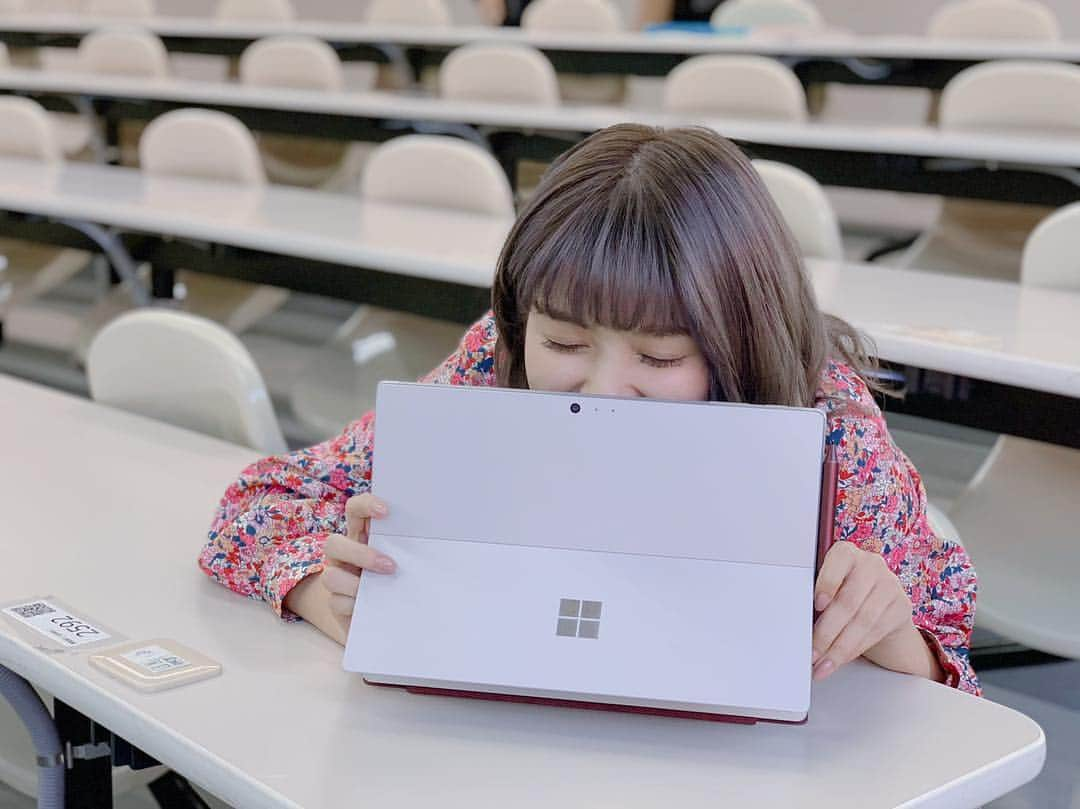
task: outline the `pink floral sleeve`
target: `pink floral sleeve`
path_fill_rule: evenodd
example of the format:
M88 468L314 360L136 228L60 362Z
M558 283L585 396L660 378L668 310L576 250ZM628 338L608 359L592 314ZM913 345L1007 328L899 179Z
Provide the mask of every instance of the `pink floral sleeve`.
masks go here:
M302 579L323 569L323 545L328 535L344 532L345 503L350 497L369 490L374 432L374 413L369 412L332 440L306 449L264 459L247 467L225 493L212 522L208 541L198 559L202 571L239 594L265 601L287 621L297 618L282 607L286 594ZM448 384L494 385L494 320L489 313L466 332L460 347L422 381Z
M913 606L913 621L944 668L948 684L978 695L982 691L969 659L970 636L973 625L977 584L975 572L967 553L955 539L937 537L927 521L927 498L919 473L890 437L882 414L863 381L849 368L838 363L830 363L824 374L818 404L829 415L829 442L837 446L840 471L836 509L836 541L851 541L864 550L881 554L907 591Z

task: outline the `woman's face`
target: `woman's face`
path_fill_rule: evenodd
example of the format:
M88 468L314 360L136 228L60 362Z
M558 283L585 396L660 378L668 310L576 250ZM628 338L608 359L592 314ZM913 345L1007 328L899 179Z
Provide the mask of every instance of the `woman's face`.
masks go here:
M587 326L555 318L533 310L528 317L525 339L525 365L530 388L534 390L677 400L707 400L709 391L709 375L706 361L692 338L684 334L659 335L613 330L597 326Z

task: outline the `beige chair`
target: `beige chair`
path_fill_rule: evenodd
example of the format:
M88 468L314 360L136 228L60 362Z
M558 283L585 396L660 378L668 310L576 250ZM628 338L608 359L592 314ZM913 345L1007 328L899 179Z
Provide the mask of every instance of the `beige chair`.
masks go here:
M610 0L534 0L526 8L522 15L521 26L524 30L563 32L601 36L622 30L624 25L617 8ZM621 76L589 76L573 74L563 74L559 76L560 96L565 101L583 103L620 103L626 95L626 79Z
M754 165L805 257L826 259L838 261L844 258L840 229L836 215L828 198L822 188L814 178L797 168L769 160L753 160Z
M185 177L214 180L256 190L265 184L266 180L256 143L250 131L235 118L220 112L196 109L180 109L159 116L147 126L139 145L139 160L142 171L149 178L147 190L152 190L154 178ZM177 273L178 304L187 311L210 318L234 332L242 332L283 305L289 295L285 289L181 271ZM122 286L111 291L84 324L76 354L84 362L91 340L102 327L130 307L129 295Z
M76 323L69 323L60 329L46 311L37 309L31 304L35 299L60 286L88 266L91 256L81 250L61 249L8 238L0 238L0 254L5 257L7 265L4 283L5 293L0 300L0 318L4 321L6 338L18 342L27 342L62 350L71 348ZM0 97L0 156L38 161L58 166L63 162L55 126L48 113L33 100L12 96Z
M623 29L623 23L616 6L606 0L534 0L523 12L521 23L523 28L541 30L579 31L584 33L599 32L614 32Z
M296 19L296 11L290 0L221 0L217 6L215 15L218 20L227 21L256 21L291 22Z
M291 396L292 409L299 422L316 438L337 434L346 423L373 407L377 382L382 379L414 380L442 361L457 345L465 328L459 324L363 305L339 330L334 338L296 379ZM362 178L361 193L364 200L392 205L434 207L491 216L512 217L514 210L511 188L495 158L475 144L443 136L407 135L382 144L373 152Z
M170 75L169 57L163 42L152 33L136 28L110 28L91 32L82 39L76 51L77 69L87 73L145 78L161 78ZM92 158L100 162L106 159L104 143L93 111L90 107L77 113L51 113L64 153L69 158L79 157ZM133 122L125 122L121 129L121 143L135 144L143 126Z
M25 0L0 0L0 13L5 14L12 14L24 11L26 8L26 4Z
M364 20L372 25L390 25L446 27L452 25L452 17L446 0L370 0ZM367 83L364 89L368 89L372 84L381 89L396 90L414 89L413 71L402 49L397 46L382 46L382 50L389 59L389 64L374 66L363 78ZM420 78L420 86L432 91L436 73L433 67L424 71ZM355 72L355 64L350 66Z
M452 24L452 18L445 0L372 0L368 7L366 18L368 23L391 25L419 25L448 26Z
M810 27L817 28L824 27L824 21L818 9L806 0L729 0L717 8L711 17L711 23L717 27L774 27L793 28Z
M665 111L740 118L802 122L808 118L806 95L798 79L790 69L773 59L757 56L696 56L683 62L671 71L664 82L663 106Z
M131 18L145 18L154 16L156 12L154 0L85 0L84 13L93 16Z
M528 46L517 44L493 44L478 43L459 47L450 53L440 67L439 90L442 97L451 99L526 104L534 106L555 107L561 103L559 78L550 62L542 52ZM546 167L546 163L522 159L516 165L515 187L522 197L527 197L535 187ZM546 133L552 139L566 139L565 133ZM566 148L573 145L573 140L567 140Z
M345 90L343 66L336 52L325 41L299 35L273 37L257 41L248 47L240 57L239 74L240 82L248 86L290 88L334 92ZM321 138L273 134L259 134L257 138L264 166L271 181L281 183L339 191L353 190L356 186L368 147Z
M214 322L190 314L158 309L148 309L121 315L101 331L90 346L86 368L91 396L95 401L246 446L268 455L285 452L286 446L261 375L243 344L232 334Z
M135 28L109 28L91 32L82 39L77 50L80 68L85 71L97 74L146 78L163 78L170 74L168 53L161 39L148 31Z
M942 7L932 17L927 30L928 36L935 38L960 39L994 39L1051 41L1061 39L1060 25L1051 8L1036 0L958 0Z
M949 82L941 95L940 128L955 131L1021 133L1027 131L1043 134L1052 132L1075 136L1080 134L1080 66L1048 62L988 62L964 70ZM898 262L903 266L1011 280L1018 279L1024 243L1034 228L1050 211L1039 206L970 200L946 199L936 223L922 235ZM963 170L972 164L948 160L938 167L942 170Z
M1080 450L1003 435L971 483L951 509L950 516L964 535L980 580L976 625L1041 651L1072 658L1080 658L1080 601L1073 577L1080 574ZM1021 281L1023 285L1080 292L1080 202L1058 210L1035 228L1023 252ZM1060 424L1061 430L1075 432L1075 422Z
M546 55L534 48L516 44L494 44L476 43L457 48L448 55L441 65L439 75L440 97L457 100L477 100L528 104L551 107L560 104L558 77Z

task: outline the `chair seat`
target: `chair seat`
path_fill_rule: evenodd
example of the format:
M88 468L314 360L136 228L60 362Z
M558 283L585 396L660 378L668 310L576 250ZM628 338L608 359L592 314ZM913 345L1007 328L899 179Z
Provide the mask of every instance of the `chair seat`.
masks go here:
M365 159L372 147L366 144L348 143L337 143L320 138L271 135L263 135L258 138L260 152L267 175L271 182L335 191L355 190L358 186Z
M234 333L241 333L252 327L256 322L278 310L288 298L288 290L275 287L182 271L177 273L176 280L186 288L186 297L176 305L180 310L199 315L219 323ZM90 344L99 331L118 316L134 308L130 292L126 285L121 284L113 288L96 304L83 322L75 350L75 357L80 364L84 364Z
M940 272L1014 281L1019 279L1022 254L1026 240L1036 226L1051 210L1044 207L991 202L949 200L944 204L939 222L913 245L900 261L903 266Z
M464 325L366 306L360 309L341 329L335 339L319 352L316 359L308 364L295 381L290 398L294 414L303 427L315 436L328 437L339 433L346 424L374 408L377 384L381 380L415 381L443 361L457 346L465 329Z
M92 123L82 116L76 113L50 113L50 118L55 126L60 147L64 155L69 158L81 154L91 147L94 135L94 128Z
M1073 577L1080 574L1080 450L1003 436L968 489L953 506L950 515L960 531L980 579L976 618L979 626L1045 652L1080 659L1080 600Z

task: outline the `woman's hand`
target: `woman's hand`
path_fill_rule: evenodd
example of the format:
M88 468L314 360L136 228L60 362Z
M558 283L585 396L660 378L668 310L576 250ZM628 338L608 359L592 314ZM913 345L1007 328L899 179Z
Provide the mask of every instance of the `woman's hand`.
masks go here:
M324 545L325 561L321 574L307 576L290 590L284 600L284 606L342 645L346 642L361 571L368 570L378 573L390 573L396 569L393 560L367 546L370 520L385 517L389 511L386 504L369 493L350 498L346 505L346 535L329 535Z
M899 579L889 569L880 554L861 550L849 542L837 542L826 555L815 586L815 610L820 613L813 630L813 678L820 681L860 655L883 667L902 672L915 674L942 681L945 673L912 621L912 604Z
M328 592L330 610L347 634L360 581L360 573L366 569L376 573L393 573L396 568L394 561L389 557L368 546L369 521L387 516L388 506L369 492L349 498L346 504L346 535L329 535L324 545L325 565L319 580L323 588Z

